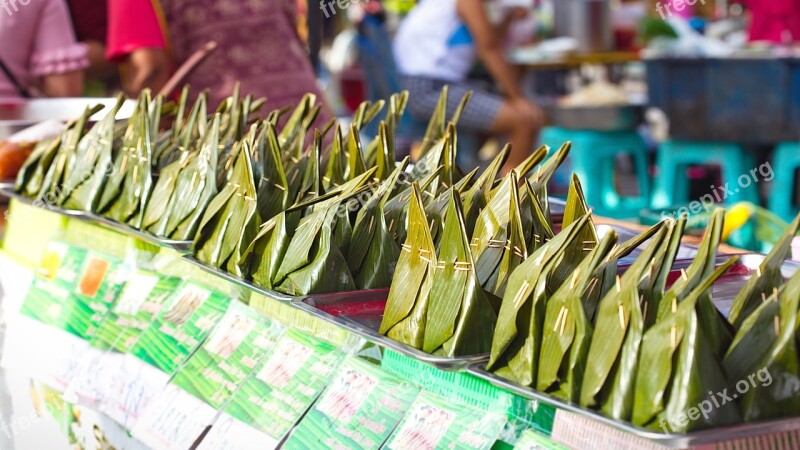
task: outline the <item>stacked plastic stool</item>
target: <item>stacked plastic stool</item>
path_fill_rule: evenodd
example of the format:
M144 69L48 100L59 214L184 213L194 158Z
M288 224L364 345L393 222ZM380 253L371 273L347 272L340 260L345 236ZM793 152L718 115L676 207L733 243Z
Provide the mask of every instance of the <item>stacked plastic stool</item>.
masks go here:
M800 142L788 142L777 145L772 158L772 168L774 172L774 177L772 181L772 189L769 199L769 209L784 220L790 222L795 218L800 208L794 205L794 188L796 176L796 172L800 167Z
M688 205L694 201L700 202L708 199L690 199L690 184L685 171L690 166L707 165L718 165L721 170L722 186L709 186L705 195L710 195L713 202L728 205L743 201L759 204L759 189L751 173L755 166L755 161L752 155L736 143L723 143L667 141L659 146L657 157L657 166L659 170L653 196L653 209L665 209Z
M596 214L613 218L627 218L638 217L640 211L650 206L650 179L648 173L648 161L647 146L637 131L614 131L570 130L557 127L545 127L541 135L541 142L556 150L566 141L572 141L572 147L569 157L573 171L577 174L583 186L587 202ZM619 154L627 154L631 157L639 187L639 195L632 197L622 196L616 190L615 175L616 159Z

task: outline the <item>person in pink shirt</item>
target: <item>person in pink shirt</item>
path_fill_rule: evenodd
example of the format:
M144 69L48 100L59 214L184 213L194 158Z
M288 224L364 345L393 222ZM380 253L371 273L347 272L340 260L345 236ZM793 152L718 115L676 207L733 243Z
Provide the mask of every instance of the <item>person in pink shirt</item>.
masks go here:
M11 0L2 2L3 7L0 11L0 80L0 99L15 99L32 96L63 97L75 97L81 95L83 88L83 69L88 66L87 49L83 44L78 43L74 34L68 10L64 0L41 0L24 2Z
M749 29L749 41L764 41L783 44L790 44L794 42L800 42L800 0L740 0L751 12L751 21Z

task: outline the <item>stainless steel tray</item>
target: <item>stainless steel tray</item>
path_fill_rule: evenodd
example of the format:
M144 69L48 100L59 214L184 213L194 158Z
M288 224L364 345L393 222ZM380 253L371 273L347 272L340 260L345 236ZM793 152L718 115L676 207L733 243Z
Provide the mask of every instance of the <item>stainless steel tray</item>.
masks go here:
M645 106L632 104L630 105L608 106L579 106L545 105L544 110L550 121L554 125L565 129L578 130L613 131L634 130L643 123Z
M388 289L377 290L301 297L292 300L292 304L321 319L344 328L362 337L368 341L401 354L433 366L444 371L452 371L461 370L473 364L488 362L488 354L451 358L433 355L393 340L377 332L383 312L380 308L371 308L365 313L342 314L337 317L318 307L341 307L351 303L381 302L385 308L385 301L388 296ZM380 309L379 315L375 312Z
M234 284L248 289L271 299L287 303L291 301L293 297L276 291L265 289L249 281L236 276L223 270L208 265L197 259L191 254L183 255L184 260L196 266L206 272L224 279Z
M190 253L193 241L188 241L164 239L125 224L119 223L111 219L102 216L95 213L88 212L83 214L89 219L101 226L130 235L144 241L158 246L172 249L180 253Z
M594 422L628 434L627 438L639 438L668 448L684 448L735 440L750 437L763 436L795 430L800 430L800 418L793 418L757 423L747 423L730 427L716 428L684 434L667 434L635 426L629 423L617 421L592 410L586 409L554 397L517 384L496 375L485 370L485 364L475 364L467 367L467 372L496 386L522 397L549 405L558 410L570 412L589 419Z
M13 184L5 184L0 187L0 197L5 197L9 199L13 199L22 203L49 211L55 212L72 218L87 219L85 211L69 210L45 203L38 202L24 196L16 192Z

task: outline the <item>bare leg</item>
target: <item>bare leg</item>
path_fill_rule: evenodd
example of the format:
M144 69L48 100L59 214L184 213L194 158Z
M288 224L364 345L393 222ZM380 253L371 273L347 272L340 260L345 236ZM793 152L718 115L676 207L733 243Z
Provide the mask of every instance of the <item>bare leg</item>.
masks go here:
M540 109L531 102L522 99L505 101L489 131L494 134L504 134L510 136L512 147L511 154L502 170L505 174L522 162L531 153L536 142L543 123L543 115Z

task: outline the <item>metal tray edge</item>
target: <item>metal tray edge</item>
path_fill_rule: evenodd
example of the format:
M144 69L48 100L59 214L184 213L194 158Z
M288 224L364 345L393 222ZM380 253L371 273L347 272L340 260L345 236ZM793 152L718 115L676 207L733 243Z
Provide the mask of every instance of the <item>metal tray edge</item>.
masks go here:
M444 371L456 371L464 369L473 364L484 363L488 360L489 354L454 358L449 358L431 355L393 340L353 321L332 316L304 302L307 297L292 298L292 305L330 323L340 326L362 337L368 341L403 355L430 365Z

